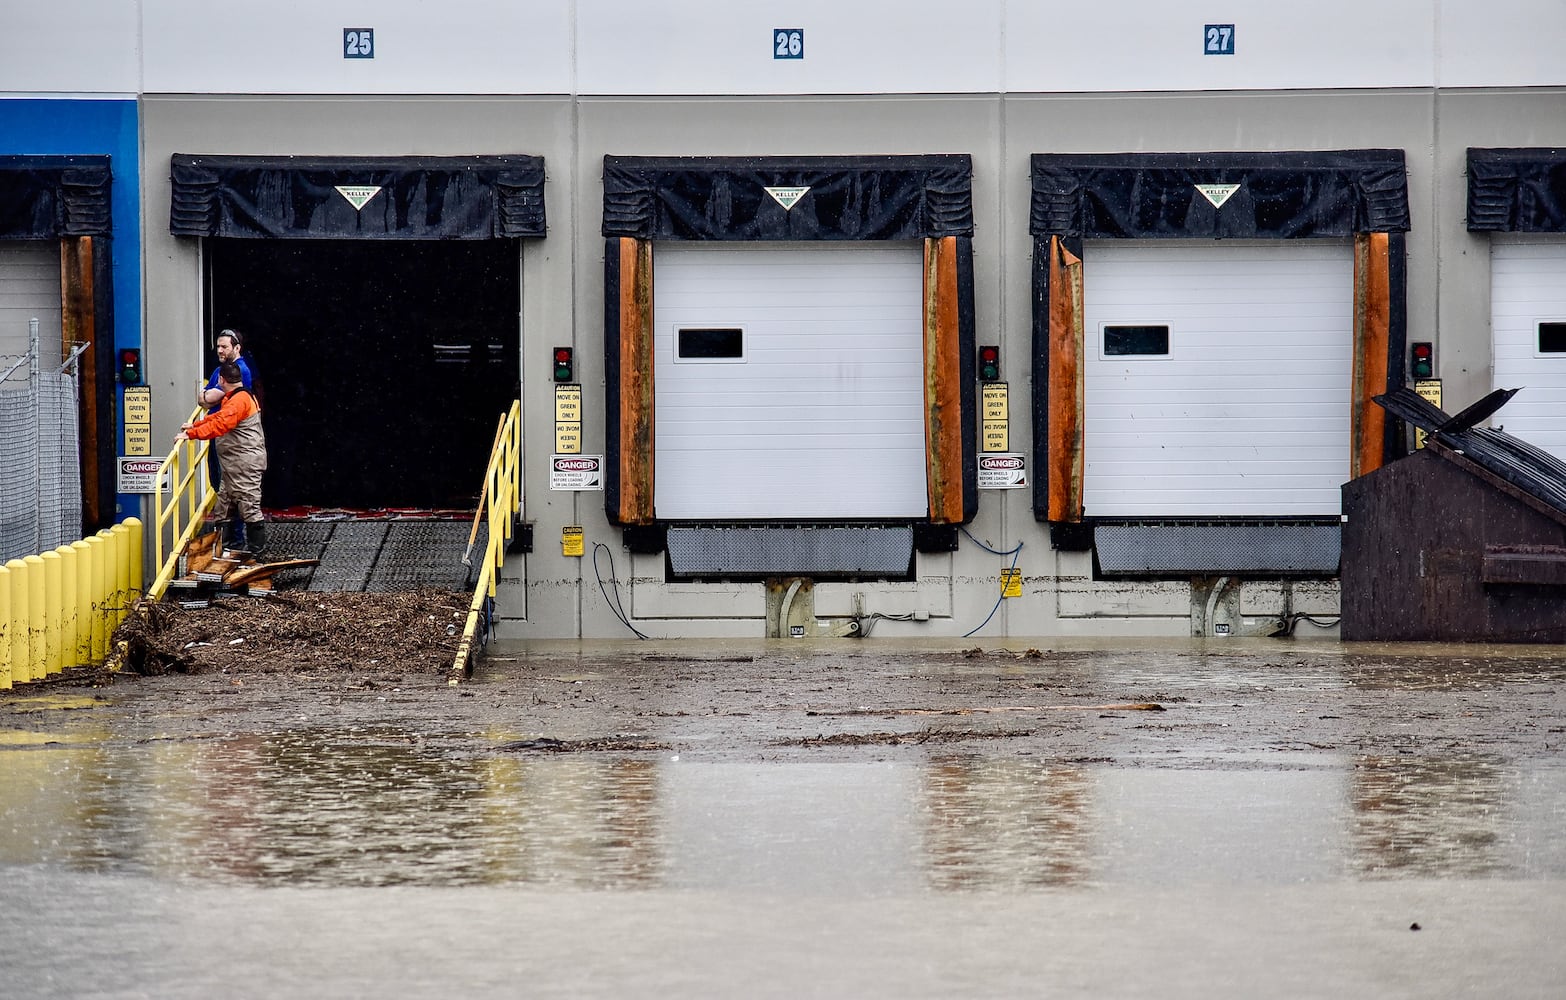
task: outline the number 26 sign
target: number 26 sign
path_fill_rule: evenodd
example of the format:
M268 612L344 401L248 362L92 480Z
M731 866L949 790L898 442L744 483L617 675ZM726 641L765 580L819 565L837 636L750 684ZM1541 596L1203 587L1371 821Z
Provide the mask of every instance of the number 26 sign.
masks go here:
M775 28L773 32L773 51L774 59L804 59L803 34L803 28Z

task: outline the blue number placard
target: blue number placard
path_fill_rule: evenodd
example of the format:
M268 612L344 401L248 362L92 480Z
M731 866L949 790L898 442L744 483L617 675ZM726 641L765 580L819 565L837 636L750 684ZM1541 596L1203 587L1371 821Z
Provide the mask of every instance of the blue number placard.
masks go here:
M1235 55L1235 24L1206 24L1204 28L1204 55Z
M774 59L804 59L803 28L778 28L773 30L773 51Z
M343 28L343 58L348 59L370 59L374 57L374 28Z

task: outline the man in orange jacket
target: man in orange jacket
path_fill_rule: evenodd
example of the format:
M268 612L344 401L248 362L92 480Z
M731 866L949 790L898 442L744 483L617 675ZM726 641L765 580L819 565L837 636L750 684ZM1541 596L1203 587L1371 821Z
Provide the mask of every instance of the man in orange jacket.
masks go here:
M224 393L217 411L204 415L194 422L183 424L176 440L212 440L221 466L221 480L213 517L225 526L225 543L234 539L228 524L231 516L236 511L245 524L251 551L259 556L267 548L267 529L260 503L262 477L267 465L266 447L259 406L254 397L243 385L243 374L237 364L228 361L219 367L218 386Z

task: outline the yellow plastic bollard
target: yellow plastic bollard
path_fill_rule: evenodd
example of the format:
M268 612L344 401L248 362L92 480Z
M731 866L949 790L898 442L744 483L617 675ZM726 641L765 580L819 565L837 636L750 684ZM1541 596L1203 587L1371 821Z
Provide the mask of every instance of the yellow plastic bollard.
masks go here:
M59 555L61 564L61 614L59 652L61 668L77 666L76 654L78 622L77 593L77 551L68 545L62 545L53 550Z
M62 628L62 586L63 564L59 553L51 550L40 554L44 569L44 602L42 618L43 640L42 678L61 672Z
M136 517L127 517L123 523L130 533L129 550L130 559L129 568L130 592L127 599L127 604L132 605L145 594L146 586L144 563L144 533L142 521Z
M91 665L93 661L91 644L93 604L92 575L92 549L85 540L77 540L69 546L76 554L76 594L74 601L77 619L75 636L77 644L71 655L77 665Z
M128 617L132 596L131 567L131 550L132 532L130 527L123 523L114 526L111 531L114 542L114 587L116 598L113 620L115 628Z
M28 607L30 594L27 577L29 569L22 559L12 559L6 565L11 581L11 595L10 626L8 633L10 676L14 683L25 683L31 680L29 662Z
M27 566L28 608L27 627L28 637L27 668L29 681L41 679L45 676L44 664L45 654L45 631L44 624L47 618L44 563L39 555L28 555L22 559Z
M105 626L107 615L108 596L107 551L109 543L105 535L101 532L86 539L91 551L92 568L91 573L91 651L90 662L96 665L103 661L107 644L107 633Z
M0 690L10 689L13 685L11 670L11 654L9 637L13 629L10 595L11 583L11 571L7 568L0 565Z

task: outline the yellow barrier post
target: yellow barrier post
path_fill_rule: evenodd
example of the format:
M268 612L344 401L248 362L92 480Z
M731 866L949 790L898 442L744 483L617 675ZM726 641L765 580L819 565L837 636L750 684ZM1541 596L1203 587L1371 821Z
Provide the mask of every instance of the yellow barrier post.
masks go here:
M0 565L0 691L12 688L10 636L15 626L11 616L10 590L11 586L11 571L7 568Z
M77 666L76 654L79 624L77 551L69 545L62 545L53 550L59 555L61 563L61 625L59 649L61 668Z
M43 631L43 656L41 677L49 677L61 671L62 611L62 559L56 550L40 553L39 557L43 563L44 589L44 603L41 616L36 610L34 615L40 620Z
M126 603L131 606L144 594L145 588L144 565L144 532L143 523L138 517L127 517L123 523L129 532L128 573L129 586Z
M108 569L108 538L101 532L86 539L91 549L92 570L91 575L92 594L91 631L91 663L97 664L104 658L107 639L105 624L107 613Z
M44 567L42 558L37 555L28 555L21 560L27 565L28 615L26 622L28 635L27 668L29 681L41 679L45 674L45 633L44 622L47 616Z
M93 570L92 549L86 540L77 540L70 545L71 549L76 552L76 595L74 602L76 613L75 647L72 651L74 662L79 665L92 665Z
M109 629L110 633L128 616L131 592L131 560L130 555L131 529L124 522L113 526L110 531L113 542L114 562L113 578L114 596L112 623Z
M12 559L6 565L11 581L11 603L10 618L11 626L8 632L10 675L14 683L25 683L31 680L29 661L28 607L29 603L28 568L22 559Z

